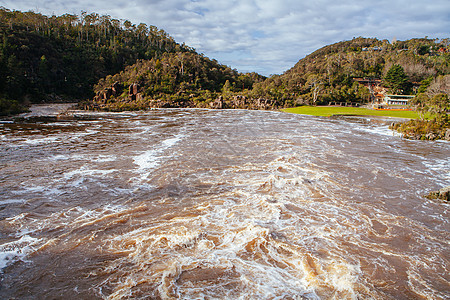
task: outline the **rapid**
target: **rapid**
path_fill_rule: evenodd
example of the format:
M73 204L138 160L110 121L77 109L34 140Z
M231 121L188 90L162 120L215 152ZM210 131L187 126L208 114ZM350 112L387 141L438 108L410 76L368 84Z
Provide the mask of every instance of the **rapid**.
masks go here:
M0 298L5 299L297 299L450 299L450 218L448 202L423 198L428 192L450 185L450 142L406 141L388 129L388 121L363 118L322 118L267 111L178 109L161 109L145 112L112 113L76 112L70 118L0 123Z

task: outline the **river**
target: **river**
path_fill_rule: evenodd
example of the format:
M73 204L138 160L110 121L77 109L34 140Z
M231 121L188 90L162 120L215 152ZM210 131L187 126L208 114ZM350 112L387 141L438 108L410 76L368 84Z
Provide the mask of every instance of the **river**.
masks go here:
M360 118L332 119L264 111L178 109L162 109L145 112L127 113L100 113L78 112L67 118L0 123L0 299L264 299L450 299L449 203L422 197L429 192L450 185L450 142L407 141L389 131L387 122Z

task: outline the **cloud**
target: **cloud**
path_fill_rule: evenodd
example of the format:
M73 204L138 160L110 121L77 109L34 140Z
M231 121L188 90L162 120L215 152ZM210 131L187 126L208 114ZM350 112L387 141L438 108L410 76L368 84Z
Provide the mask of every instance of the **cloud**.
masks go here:
M125 1L111 0L107 1L67 0L0 0L0 4L10 9L27 10L36 10L45 14L80 13L81 10L103 14L108 14L115 18L127 19L137 24L146 23L165 30L180 43L184 42L198 51L225 64L244 72L257 71L265 75L281 73L294 65L299 59L325 45L359 36L376 37L383 39L406 39L424 36L445 38L450 36L450 2L446 0L425 1L421 0L392 0L366 1L344 0L339 1L325 0L308 1L290 0L234 0L228 1L206 0L137 0Z

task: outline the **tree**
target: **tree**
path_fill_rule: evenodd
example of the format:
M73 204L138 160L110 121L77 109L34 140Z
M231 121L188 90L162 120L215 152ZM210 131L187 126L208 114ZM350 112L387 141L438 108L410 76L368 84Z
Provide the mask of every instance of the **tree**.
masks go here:
M418 95L420 93L425 93L427 89L430 85L434 78L433 77L433 76L428 77L428 78L421 81L421 84L417 91Z
M397 64L394 64L388 71L385 77L384 76L384 81L385 85L391 89L393 93L400 94L405 94L409 92L411 85L408 77L405 73L403 67Z
M418 113L421 120L424 120L426 114L428 110L428 107L430 99L427 94L423 93L420 93L414 97L410 102L410 105L414 107L417 112Z
M424 55L428 53L429 53L430 49L430 46L426 45L422 45L417 48L417 53L420 55Z
M450 103L448 95L444 93L440 93L433 96L430 100L429 107L429 111L434 117L436 119L439 121L445 122L448 120L448 116L447 111L450 105Z
M433 80L431 82L427 89L427 94L431 96L432 96L443 93L448 95L449 97L450 95L450 75L445 75L443 76L439 76Z
M319 75L315 74L314 74L309 76L307 81L306 84L308 86L311 88L311 92L313 97L313 103L316 104L318 97L323 89L324 86L322 78Z
M229 80L227 79L222 88L222 95L223 95L225 99L229 99L232 95L232 85L231 85Z
M444 93L436 94L431 97L425 93L421 93L412 99L410 104L415 107L415 109L418 113L420 117L423 121L425 116L428 112L435 120L446 122L448 118L447 113L448 108L450 107L450 103L448 95Z

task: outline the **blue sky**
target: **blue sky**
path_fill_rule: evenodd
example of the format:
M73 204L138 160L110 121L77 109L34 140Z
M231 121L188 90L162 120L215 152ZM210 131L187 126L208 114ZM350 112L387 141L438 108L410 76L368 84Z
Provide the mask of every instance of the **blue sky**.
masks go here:
M450 38L450 0L444 0L380 0L376 1L332 0L239 0L129 0L0 0L0 5L12 10L33 11L49 15L60 15L66 13L79 14L83 11L107 14L114 18L129 20L135 24L144 23L163 29L180 43L184 42L207 56L242 72L254 71L264 75L281 74L306 55L326 45L360 36L402 40L413 38Z

